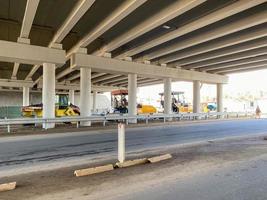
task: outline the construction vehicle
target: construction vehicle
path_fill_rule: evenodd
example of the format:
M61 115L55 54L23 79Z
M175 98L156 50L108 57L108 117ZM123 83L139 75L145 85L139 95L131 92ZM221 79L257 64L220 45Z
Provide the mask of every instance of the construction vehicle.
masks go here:
M128 90L117 90L111 92L111 100L114 113L128 113ZM150 114L157 113L157 110L154 106L150 105L144 105L139 103L138 105L137 103L137 113L140 114Z
M58 95L56 95L55 115L57 117L73 116L77 116L80 115L80 111L79 107L68 103L68 95L62 94ZM33 104L35 105L31 105L22 107L22 116L25 117L42 117L43 115L43 104Z
M175 91L171 93L172 97L172 112L177 113L189 113L193 112L193 108L186 100L184 96L184 92L176 91ZM160 97L161 95L160 103L162 108L164 109L164 93L159 93Z

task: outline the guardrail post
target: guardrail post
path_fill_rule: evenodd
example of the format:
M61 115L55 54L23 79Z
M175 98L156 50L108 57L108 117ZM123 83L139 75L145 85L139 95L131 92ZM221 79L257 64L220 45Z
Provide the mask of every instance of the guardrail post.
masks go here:
M106 116L104 117L103 126L106 126Z
M122 163L125 161L125 124L119 123L118 126L118 160L121 164Z
M44 129L47 130L47 120L45 118L44 123Z
M79 128L79 121L77 121L76 126L76 128Z
M164 118L164 124L166 121L166 119L164 115L163 120Z
M150 116L147 116L146 120L146 124L148 124L148 117Z
M8 122L7 125L7 132L10 133L11 132L10 128L10 124ZM7 117L4 118L7 120Z

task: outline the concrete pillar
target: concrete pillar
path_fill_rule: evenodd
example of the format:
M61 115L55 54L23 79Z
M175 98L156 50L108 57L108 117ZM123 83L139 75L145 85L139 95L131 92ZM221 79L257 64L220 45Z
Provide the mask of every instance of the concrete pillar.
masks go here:
M137 74L129 74L128 77L128 112L129 116L137 115ZM137 123L137 120L131 120L128 122L133 123Z
M95 114L97 109L96 108L97 95L97 91L93 91L93 111Z
M23 87L23 106L27 106L31 103L29 103L30 89L29 87Z
M91 116L90 99L91 101L91 69L89 68L81 68L80 71L80 111L81 117L87 117ZM91 122L90 121L88 122L81 122L81 126L91 126Z
M44 63L43 66L43 87L42 92L43 112L43 118L55 118L55 71L56 67L55 64L48 63ZM50 124L43 124L43 128L54 128L56 124L52 123L48 123Z
M193 81L193 113L199 113L200 111L200 81Z
M73 90L69 90L69 103L73 104L74 106L75 104L75 91Z
M171 92L172 94L172 90L171 86L172 82L171 78L168 78L164 79L164 114L171 114L172 112L172 97Z
M219 83L217 85L217 112L223 112L223 84Z

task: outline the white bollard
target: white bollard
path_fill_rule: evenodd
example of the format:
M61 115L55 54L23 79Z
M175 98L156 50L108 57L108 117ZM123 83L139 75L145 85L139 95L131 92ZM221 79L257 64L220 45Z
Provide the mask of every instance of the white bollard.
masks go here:
M125 124L119 123L118 126L118 160L121 164L122 163L125 161Z

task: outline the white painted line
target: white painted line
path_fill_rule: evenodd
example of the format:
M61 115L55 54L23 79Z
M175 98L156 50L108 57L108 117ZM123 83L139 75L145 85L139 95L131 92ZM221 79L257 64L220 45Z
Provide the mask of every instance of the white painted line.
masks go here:
M16 188L16 182L12 182L10 183L0 184L0 192L8 191L13 190Z
M148 160L150 163L154 163L158 162L172 158L172 155L170 154L167 154L159 156L149 158Z
M101 166L90 168L83 169L77 170L74 171L74 175L78 177L82 176L86 176L98 173L100 173L113 170L114 168L112 164L108 164L108 165Z

